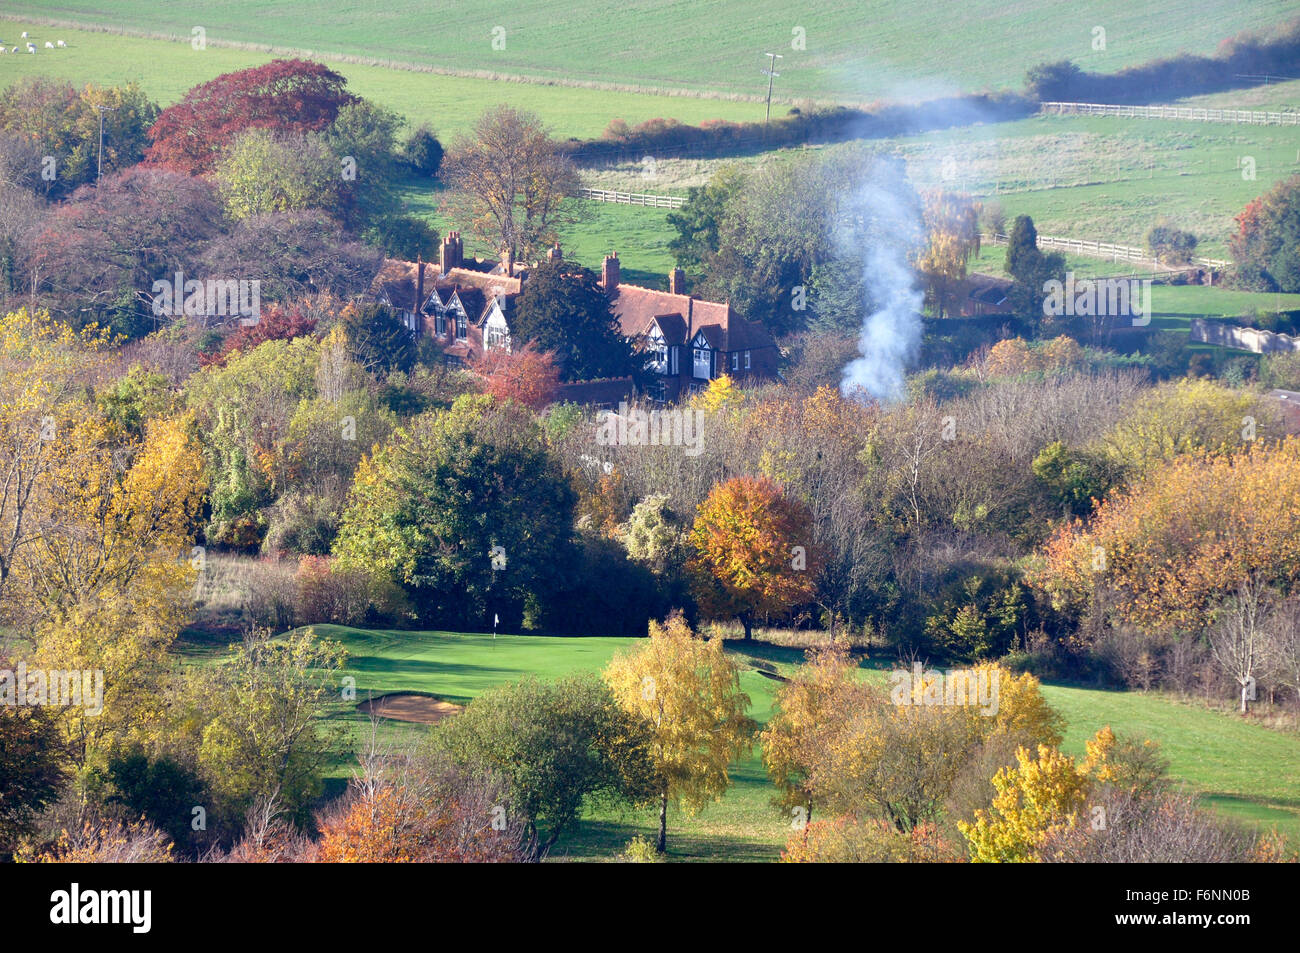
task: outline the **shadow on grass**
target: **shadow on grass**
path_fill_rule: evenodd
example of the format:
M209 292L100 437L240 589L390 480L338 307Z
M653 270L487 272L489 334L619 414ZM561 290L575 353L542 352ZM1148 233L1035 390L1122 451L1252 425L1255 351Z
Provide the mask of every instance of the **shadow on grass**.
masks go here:
M714 862L719 861L768 863L779 859L781 847L770 843L731 836L704 835L675 831L669 826L665 862ZM628 822L598 821L583 821L575 831L562 839L548 858L549 862L616 860L628 843L638 834L652 842L657 835L657 828Z

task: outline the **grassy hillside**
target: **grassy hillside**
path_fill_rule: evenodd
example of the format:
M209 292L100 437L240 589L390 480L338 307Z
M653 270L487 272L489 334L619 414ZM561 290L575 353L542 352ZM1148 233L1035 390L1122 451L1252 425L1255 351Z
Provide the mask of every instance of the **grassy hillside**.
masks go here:
M1300 736L1268 729L1231 716L1160 696L1045 685L1045 697L1068 720L1066 751L1081 756L1084 741L1103 726L1157 740L1172 764L1172 774L1204 797L1207 804L1234 818L1276 826L1295 836L1300 829ZM350 653L347 672L357 678L358 698L399 690L429 692L463 704L490 686L532 674L548 680L570 672L599 672L613 655L636 641L622 638L556 638L432 632L385 632L319 625L319 633L342 641ZM723 799L695 818L670 817L670 849L675 859L775 860L789 834L789 821L767 803L772 795L757 751L733 765L734 785ZM562 855L577 858L607 858L638 833L649 836L655 825L654 811L593 814L562 847ZM769 718L776 682L756 671L760 660L787 671L802 659L798 651L759 644L750 650L734 642L728 647L743 667L742 686L752 700L751 715L763 723ZM388 726L392 739L418 740L427 728L393 723ZM366 721L353 711L337 717L358 732ZM349 775L350 765L341 761L334 774L339 780ZM884 679L884 663L868 672L868 678Z
M427 120L446 141L468 128L484 109L505 102L538 113L558 137L598 137L613 117L635 124L656 117L671 116L692 124L708 119L751 120L762 118L762 104L683 96L656 95L612 90L501 82L332 61L329 65L347 77L351 91L374 100L408 118L414 124ZM177 101L191 87L224 73L259 65L283 55L210 46L201 52L192 49L188 40L169 41L37 26L29 21L0 21L0 38L9 46L19 43L19 34L26 29L38 43L38 54L0 55L0 88L23 76L46 76L81 84L87 82L108 85L137 80L151 97L164 105ZM44 50L43 42L64 38L67 49Z
M486 70L541 78L703 89L741 95L763 95L765 51L784 53L779 89L784 96L871 99L901 91L917 93L941 83L960 89L1018 86L1028 66L1069 57L1091 70L1108 71L1182 51L1211 54L1220 40L1243 29L1266 29L1295 11L1289 0L1155 0L1145 5L1106 0L1064 5L1052 0L970 0L961 4L902 4L886 0L830 0L797 10L781 0L674 2L670 0L633 0L620 4L557 4L543 0L472 2L450 0L433 8L416 0L390 0L382 5L346 1L325 6L305 0L169 0L8 0L9 13L91 24L106 28L188 36L195 25L204 26L210 39L289 47L471 71ZM1105 28L1105 48L1094 50L1094 27ZM803 29L806 49L793 48L794 29ZM504 49L492 46L495 28L504 29Z

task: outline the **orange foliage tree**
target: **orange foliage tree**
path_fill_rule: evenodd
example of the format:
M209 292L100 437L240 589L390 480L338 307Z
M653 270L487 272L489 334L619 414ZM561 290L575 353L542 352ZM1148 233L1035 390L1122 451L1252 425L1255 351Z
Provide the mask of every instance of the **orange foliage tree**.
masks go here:
M706 614L715 618L736 618L743 624L746 641L752 638L752 623L757 616L785 611L814 599L817 578L824 564L823 552L813 539L812 515L805 504L786 496L776 482L765 477L736 477L715 487L699 508L689 539L695 551L687 566L695 579L697 599Z
M1049 593L1058 606L1079 605L1103 587L1115 595L1117 611L1127 621L1147 631L1201 631L1209 622L1211 613L1247 582L1286 586L1300 579L1300 439L1290 438L1278 444L1258 443L1233 455L1180 457L1158 468L1126 490L1107 497L1086 525L1079 521L1058 531L1045 545L1041 569L1031 579Z

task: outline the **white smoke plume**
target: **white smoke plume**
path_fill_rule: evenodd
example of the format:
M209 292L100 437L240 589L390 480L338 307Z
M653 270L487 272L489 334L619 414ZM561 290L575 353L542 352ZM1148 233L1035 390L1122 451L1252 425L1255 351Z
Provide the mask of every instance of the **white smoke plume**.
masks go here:
M921 316L924 296L909 260L925 237L919 202L899 163L881 159L875 163L854 197L854 227L843 230L846 252L857 254L863 269L869 310L858 336L859 357L845 366L840 387L845 396L861 398L865 394L884 403L897 402L905 397L905 371L917 355L923 332Z

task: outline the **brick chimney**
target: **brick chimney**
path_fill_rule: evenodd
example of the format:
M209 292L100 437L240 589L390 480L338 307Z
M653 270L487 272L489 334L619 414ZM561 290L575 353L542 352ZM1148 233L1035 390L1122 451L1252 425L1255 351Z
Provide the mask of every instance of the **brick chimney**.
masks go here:
M503 274L507 277L513 277L514 263L513 252L510 248L506 248L501 251L500 258L502 270Z
M547 261L559 261L563 259L560 243L556 242L547 252Z
M459 231L451 231L444 239L441 244L440 255L441 270L444 275L451 269L463 266L463 245Z
M668 277L669 281L669 292L673 294L686 295L685 278L684 271L678 267L674 267L669 273Z
M417 323L419 324L422 307L425 300L424 289L424 280L425 264L422 259L422 253L418 253L417 260L416 299L413 310L416 316Z
M620 272L618 254L616 250L610 255L605 256L603 261L601 283L607 293L611 292L619 286Z

